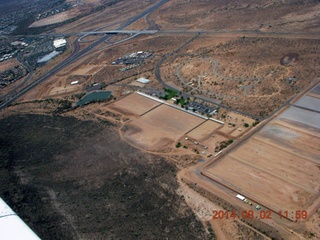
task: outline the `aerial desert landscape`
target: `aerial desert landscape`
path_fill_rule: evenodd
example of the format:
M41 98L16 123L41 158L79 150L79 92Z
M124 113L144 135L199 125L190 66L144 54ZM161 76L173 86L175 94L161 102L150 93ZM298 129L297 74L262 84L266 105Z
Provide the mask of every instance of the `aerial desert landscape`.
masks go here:
M26 231L22 238L35 239L176 239L260 240L271 239L288 240L320 239L320 6L318 0L277 0L273 1L231 0L63 0L16 1L0 0L0 209L0 239L17 239L19 232Z

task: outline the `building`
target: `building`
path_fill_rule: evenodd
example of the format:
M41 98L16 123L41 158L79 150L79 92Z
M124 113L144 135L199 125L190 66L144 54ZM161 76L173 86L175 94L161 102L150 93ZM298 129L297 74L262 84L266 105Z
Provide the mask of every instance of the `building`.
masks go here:
M142 77L137 80L136 81L140 83L146 84L150 82L151 81L145 78Z
M57 39L53 41L53 44L55 48L58 48L66 46L67 41L66 40L62 38L63 39Z
M236 197L237 198L243 201L245 200L245 197L239 194L237 194Z

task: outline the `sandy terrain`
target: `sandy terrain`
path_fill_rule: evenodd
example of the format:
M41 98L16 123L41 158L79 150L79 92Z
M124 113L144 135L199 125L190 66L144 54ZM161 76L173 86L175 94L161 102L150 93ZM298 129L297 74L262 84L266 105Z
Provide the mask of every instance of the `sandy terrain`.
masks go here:
M242 163L230 157L226 157L224 162L208 170L205 175L232 188L234 191L239 192L248 198L256 201L270 209L276 212L283 211L290 211L289 218L294 219L294 211L303 209L314 200L313 195L296 186L274 176L270 176L269 172L262 171ZM225 169L228 169L228 174L223 173ZM243 179L247 179L244 182ZM275 196L277 197L270 197Z
M187 132L204 121L204 119L195 116L176 109L172 107L166 105L162 105L144 115L138 119L135 119L125 126L124 132L125 131L124 135L126 139L143 148L150 150L156 151L160 151L169 146L183 136Z
M201 94L218 100L223 104L252 114L258 117L266 116L280 106L286 100L308 85L318 75L320 64L319 59L314 49L320 48L317 40L297 39L256 38L246 37L234 39L218 39L214 36L208 36L204 35L199 37L183 49L189 54L178 54L169 58L163 63L161 68L162 78L168 82L172 82L186 91L192 94ZM281 59L291 54L296 54L300 56L293 62L287 65L281 65Z
M92 75L99 71L104 67L103 65L99 66L93 65L90 65L80 68L77 70L71 73L74 75Z
M39 27L54 24L62 22L75 17L83 12L89 11L92 7L89 7L88 5L86 6L78 6L72 9L50 16L46 18L41 19L36 21L29 26L30 28L35 27Z
M296 211L306 209L311 216L317 208L317 202L319 202L320 178L319 161L320 149L318 148L320 140L319 113L314 110L318 107L318 99L304 96L281 114L251 138L223 158L209 165L204 169L204 174L208 177L247 197L276 212L288 210L290 219L294 220L301 220L296 218ZM223 171L227 169L228 175Z
M223 126L222 124L215 122L211 120L208 120L198 127L187 134L187 136L191 138L201 142L208 138L209 138L213 135L215 131Z
M109 108L118 112L125 115L131 116L131 115L135 116L139 116L145 113L155 107L159 105L160 105L160 103L156 101L146 98L136 93L133 93L116 102L109 105Z
M211 138L205 139L207 140L200 142L204 145L208 147L208 151L210 151L210 152L215 154L215 149L221 142L229 140L231 138L228 138L219 134L214 134Z
M56 32L61 32L65 33L70 32L80 32L92 30L113 24L126 21L128 19L134 16L145 8L150 7L153 2L147 1L133 0L135 1L121 1L111 6L109 6L103 10L82 18L76 21L57 28L56 27ZM111 29L115 29L113 25Z
M63 87L56 87L52 88L48 94L47 93L47 97L58 96L68 94L74 93L78 91L83 88L79 85L69 85L71 86Z
M227 136L228 135L229 135L233 132L237 130L237 127L234 127L226 123L225 123L222 128L219 128L219 133L221 133Z
M276 1L269 0L261 2L253 2L248 0L242 1L227 0L221 1L211 1L182 0L178 1L171 1L150 15L150 19L158 24L161 28L172 29L226 29L238 30L239 29L254 30L258 29L265 32L279 31L290 32L301 32L306 31L313 32L317 32L316 26L319 20L319 5L314 1L301 2L287 1Z

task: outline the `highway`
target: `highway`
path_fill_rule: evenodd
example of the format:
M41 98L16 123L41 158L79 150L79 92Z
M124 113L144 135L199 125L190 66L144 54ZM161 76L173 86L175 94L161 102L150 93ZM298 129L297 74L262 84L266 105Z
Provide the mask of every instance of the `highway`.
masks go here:
M17 93L14 93L18 87L20 87L32 77L33 70L26 65L27 63L20 61L29 69L29 75L23 83L6 95L0 97L0 101L8 97L10 98L0 103L0 110L8 106L13 102L26 93L42 82L43 82L69 65L73 63L90 52L94 48L103 42L105 42L111 38L115 32L131 31L123 29L135 22L142 17L147 16L152 12L167 2L169 0L163 0L132 18L118 27L117 29L111 31L111 33L101 38L84 49L79 52L79 44L77 40L73 43L75 44L73 52L70 57L57 65L51 70ZM155 75L157 80L165 87L173 88L167 84L161 79L160 68L165 59L179 51L183 47L200 35L206 34L210 35L225 37L228 35L235 37L235 36L258 37L270 37L293 38L319 39L320 33L301 33L297 32L293 33L281 32L262 32L258 30L182 30L176 29L178 30L163 30L157 31L157 34L164 35L171 35L188 34L195 35L180 47L164 57L157 64L155 68ZM223 107L241 114L249 116L249 115L228 107L215 102L218 106ZM137 31L136 33L128 38L112 45L114 45L126 41L142 33L142 31ZM197 95L197 98L207 102L212 102L213 100ZM147 18L149 26L150 24L149 18ZM93 31L95 32L101 28L98 28ZM68 34L71 35L79 35L79 33L75 34ZM85 34L86 37L90 32ZM257 119L263 120L263 118L259 118ZM107 31L103 32L107 34ZM144 30L148 32L148 30Z
M79 52L78 51L74 51L72 55L68 58L54 67L52 70L50 70L45 74L32 83L13 95L8 99L4 101L0 104L0 110L3 109L8 106L13 102L26 93L35 87L39 84L43 82L69 65L74 62L81 58L81 57L100 44L105 41L112 37L112 33L108 35L104 36L84 49ZM116 30L122 30L144 16L152 12L167 2L169 1L167 0L163 0L130 19L126 22L119 26Z
M218 36L225 37L229 35L232 36L259 37L271 37L282 38L292 38L313 39L319 39L320 37L320 32L311 33L299 32L265 32L257 30L218 30L214 29L206 30L198 29L200 30L182 30L177 29L173 30L159 30L158 32L159 34L170 35L177 35L196 34L213 35L216 37L220 37Z

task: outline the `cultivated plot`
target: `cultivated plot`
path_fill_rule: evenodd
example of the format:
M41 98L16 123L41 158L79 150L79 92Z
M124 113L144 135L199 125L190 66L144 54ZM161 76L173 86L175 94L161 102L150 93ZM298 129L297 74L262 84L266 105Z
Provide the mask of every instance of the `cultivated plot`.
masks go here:
M209 120L208 120L187 134L187 136L198 141L202 141L212 136L216 130L222 127L223 125L219 123Z
M192 115L188 113L166 105L161 105L144 115L137 119L135 119L126 126L125 131L125 137L130 141L136 145L149 150L160 151L172 144L180 138L187 132L205 121L205 120L199 117Z
M150 99L147 98L137 94L138 93L134 93L110 105L109 108L118 112L122 114L139 116L143 114L153 108L161 104L161 103L158 102L154 100Z
M283 211L288 211L290 219L295 220L294 215L297 210L306 210L310 213L314 212L316 206L312 205L320 196L320 173L319 162L320 150L319 146L320 140L320 114L317 110L317 106L318 99L307 96L305 96L275 119L242 145L220 160L211 164L204 168L203 174L212 179L276 212Z

